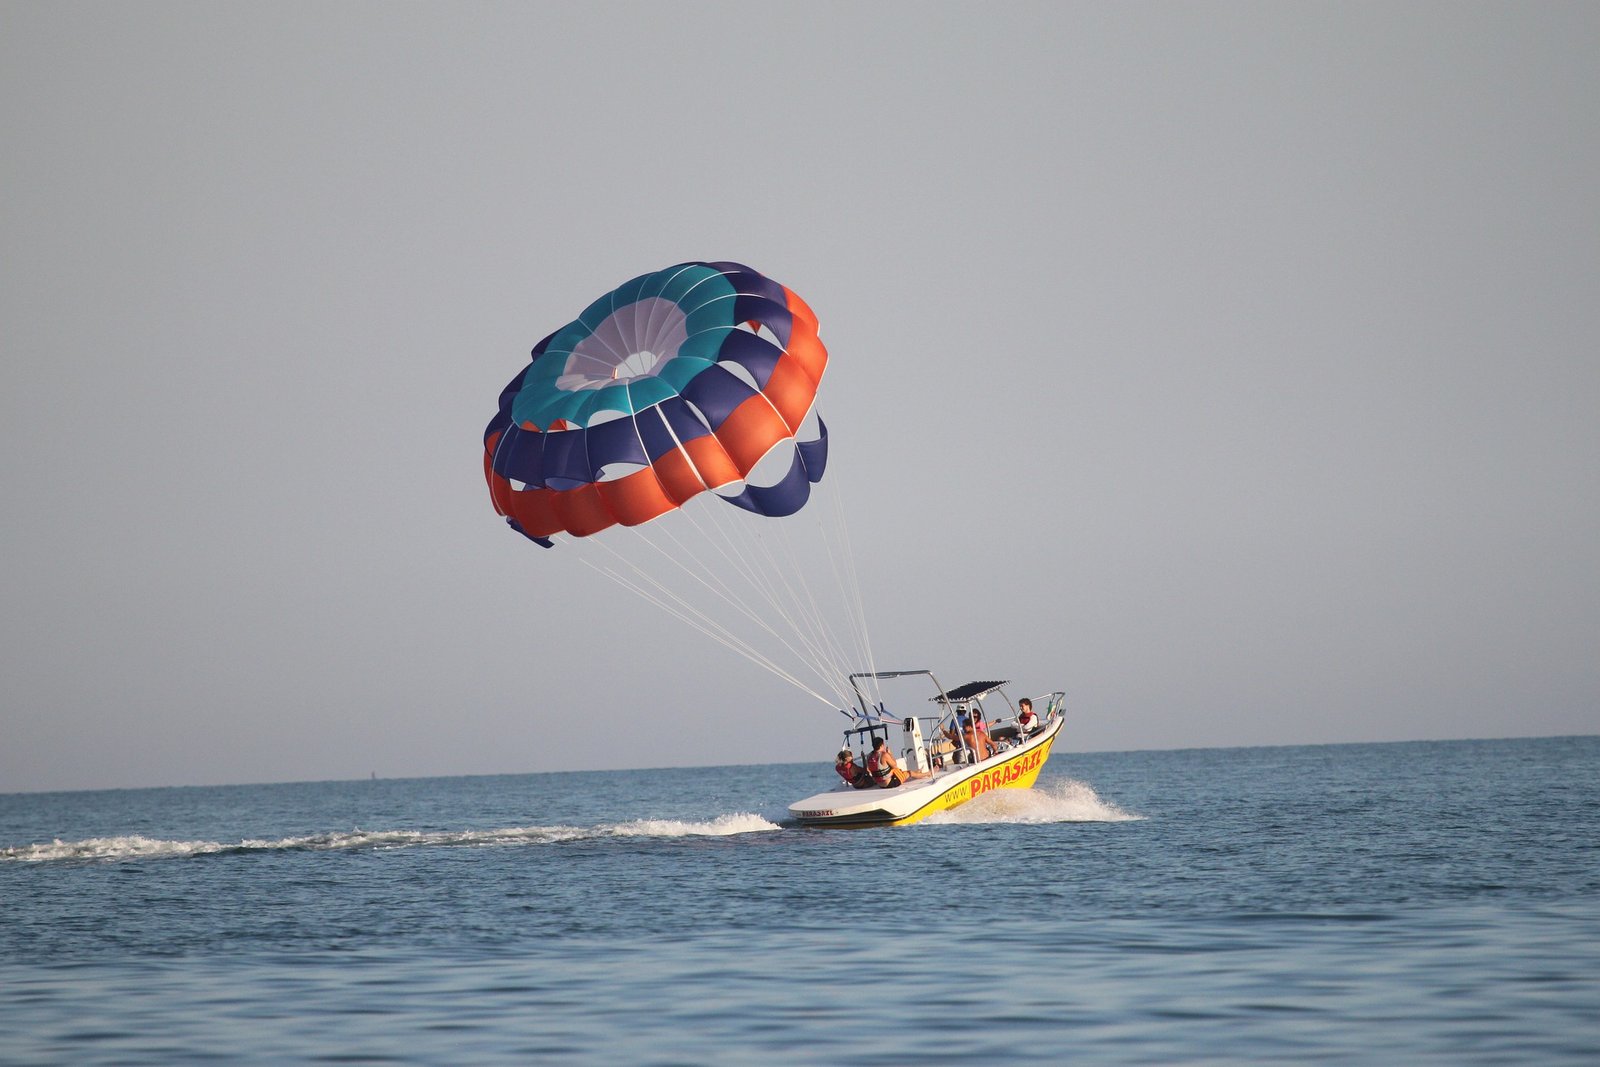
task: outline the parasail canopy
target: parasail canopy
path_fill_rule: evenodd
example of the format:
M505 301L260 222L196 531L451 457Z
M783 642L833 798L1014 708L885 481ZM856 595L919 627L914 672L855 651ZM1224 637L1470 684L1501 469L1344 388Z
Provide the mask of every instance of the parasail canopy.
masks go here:
M484 436L485 472L494 506L512 527L547 547L553 534L586 537L615 525L637 526L658 518L708 490L749 511L768 516L788 516L803 507L826 467L827 428L811 414L828 357L813 312L795 293L744 265L728 262L688 262L634 278L591 304L579 317L535 345L530 364L505 387ZM781 474L762 485L751 479L758 466Z

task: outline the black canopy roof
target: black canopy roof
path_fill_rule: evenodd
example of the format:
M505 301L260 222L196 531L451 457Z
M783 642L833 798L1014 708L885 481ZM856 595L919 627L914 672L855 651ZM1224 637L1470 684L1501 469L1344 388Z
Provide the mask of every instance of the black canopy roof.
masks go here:
M953 702L958 702L978 698L1003 685L1008 684L1006 680L990 680L969 682L947 690L944 695L944 699ZM937 702L941 698L932 698Z

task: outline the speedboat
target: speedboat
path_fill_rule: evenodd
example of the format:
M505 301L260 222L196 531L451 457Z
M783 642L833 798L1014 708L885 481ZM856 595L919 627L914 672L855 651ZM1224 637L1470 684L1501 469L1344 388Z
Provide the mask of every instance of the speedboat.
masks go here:
M1031 700L1038 720L1030 732L1017 723L1018 710L1004 690L1005 681L974 681L946 690L928 670L853 673L849 679L857 697L858 709L843 712L853 720L843 739L860 767L882 738L895 750L895 735L899 735L897 762L912 776L899 784L854 786L841 780L831 789L789 804L790 815L803 826L849 828L907 825L960 805L994 789L1032 787L1063 725L1064 692L1058 691ZM937 693L928 699L937 707L933 715L892 717L881 703L870 704L861 682L925 675Z

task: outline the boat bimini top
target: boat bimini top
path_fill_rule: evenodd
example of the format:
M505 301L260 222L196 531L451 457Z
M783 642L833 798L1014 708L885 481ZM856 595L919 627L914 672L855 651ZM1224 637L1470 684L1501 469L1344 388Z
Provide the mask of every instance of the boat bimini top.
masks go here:
M933 702L943 705L981 699L1009 683L1003 680L977 681L966 683L930 699Z

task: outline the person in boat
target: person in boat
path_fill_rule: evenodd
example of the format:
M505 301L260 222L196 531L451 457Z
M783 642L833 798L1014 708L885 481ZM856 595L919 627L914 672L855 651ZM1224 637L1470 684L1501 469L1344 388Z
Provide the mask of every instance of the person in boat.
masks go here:
M873 783L882 788L892 788L905 783L910 778L929 778L929 772L904 769L900 766L889 747L887 739L881 736L876 739L874 748L867 758L866 767Z
M974 704L972 711L972 728L975 734L983 743L987 750L984 758L997 752L1000 747L990 733L988 724L982 715L981 705Z
M1031 701L1027 698L1022 698L1018 705L1019 709L1012 724L998 727L990 730L991 741L1007 744L1019 743L1040 725L1037 717L1032 711Z
M1019 711L1016 720L1019 736L1025 738L1038 730L1043 725L1033 709L1031 698L1023 697L1018 702Z
M866 770L855 763L854 754L850 748L844 747L839 752L836 758L835 769L846 784L856 788L865 788L874 784L873 780Z
M987 726L975 709L970 709L963 705L956 709L954 728L945 728L943 733L959 746L965 740L965 746L973 755L974 760L981 761L988 758L995 750L995 745L988 735Z

